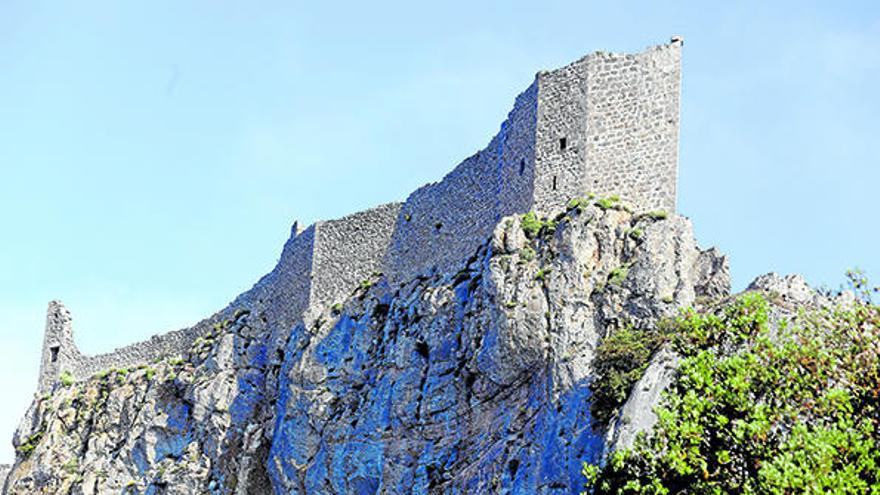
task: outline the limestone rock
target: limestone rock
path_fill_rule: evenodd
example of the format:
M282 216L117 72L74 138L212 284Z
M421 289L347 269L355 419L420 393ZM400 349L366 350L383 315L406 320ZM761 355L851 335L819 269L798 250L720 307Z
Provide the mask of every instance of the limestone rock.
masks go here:
M653 425L651 409L676 363L665 351L657 356L630 398L611 436L591 425L589 397L593 355L601 338L622 325L649 326L703 297L724 297L729 283L725 257L697 248L688 219L676 216L665 219L592 206L572 210L532 239L525 237L519 216L503 218L485 244L456 273L433 273L391 287L383 277L351 294L340 306L310 308L303 319L287 329L262 316L259 306L245 307L228 327L195 342L183 359L170 358L151 365L105 372L87 381L56 389L35 401L15 437L19 455L10 475L7 493L217 493L570 493L581 485L580 462L600 459L610 446L626 445L636 433Z

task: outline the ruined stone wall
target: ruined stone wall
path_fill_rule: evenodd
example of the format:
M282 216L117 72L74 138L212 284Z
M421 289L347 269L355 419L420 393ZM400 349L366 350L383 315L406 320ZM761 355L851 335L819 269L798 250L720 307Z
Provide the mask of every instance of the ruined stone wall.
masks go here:
M593 192L602 195L618 194L638 209L675 209L680 77L680 40L633 55L594 53L558 70L538 73L533 83L519 96L499 132L484 149L466 159L440 181L419 188L402 204L390 204L335 220L320 222L301 231L296 223L275 268L223 310L196 325L97 356L81 356L73 342L69 313L57 301L50 304L41 366L40 391L50 388L65 369L79 379L110 367L126 367L185 352L197 338L237 309L249 309L263 322L273 322L274 328L257 327L255 331L283 331L305 316L309 308L332 304L344 298L373 272L385 272L392 286L435 270L452 271L466 262L489 236L502 216L535 210L546 215L560 209L570 198Z
M52 301L49 306L39 384L40 393L51 389L62 372L68 372L77 380L87 379L97 373L112 368L124 368L151 363L159 359L178 356L186 352L198 338L211 331L214 323L231 317L236 309L245 309L259 313L263 318L289 325L305 311L309 304L309 295L311 290L313 253L315 241L315 226L300 232L295 224L292 237L287 242L277 265L251 289L237 297L231 304L211 317L201 321L194 326L154 336L147 340L119 348L111 352L90 356L81 354L74 343L70 313L60 302ZM58 347L58 353L53 363L53 349Z
M536 173L534 188L535 210L543 214L548 214L564 205L570 198L583 195L585 170L584 153L586 145L586 68L589 56L562 68L538 74L538 94L535 153Z
M312 288L312 269L315 249L316 229L314 224L300 232L298 225L294 224L290 239L286 242L280 258L273 270L259 281L252 289L238 297L229 307L234 308L246 308L259 315L260 319L275 321L282 325L291 325L296 321L309 305L309 298Z
M653 47L639 54L623 54L593 53L563 68L539 74L536 149L535 210L548 214L571 198L591 192L604 196L618 195L635 207L642 210L661 209L673 211L675 207L678 143L680 77L680 40L670 44Z
M66 307L59 301L51 301L48 305L38 384L38 389L41 393L48 390L62 371L70 368L80 361L81 355L73 343L72 326L72 317Z
M385 265L392 283L401 282L436 269L446 271L467 260L489 236L502 214L528 210L531 204L534 173L534 122L536 89L533 85L517 98L515 107L488 146L465 160L439 182L426 185L411 194L401 208Z
M195 340L206 333L211 329L210 323L206 320L194 326L154 336L147 340L119 348L111 352L92 356L83 355L65 370L71 372L76 381L86 379L102 371L113 368L122 369L144 364L149 364L164 358L179 356L190 348Z
M500 149L498 153L502 158L497 169L498 197L497 217L503 217L511 214L529 211L532 207L536 172L535 165L535 141L536 131L538 84L535 80L527 89L516 98L514 107L503 124L498 142Z
M6 480L9 474L11 469L11 465L3 464L0 467L0 493L5 493L5 486Z
M401 208L401 203L391 203L353 214L337 220L318 222L315 227L315 245L313 259L310 305L329 305L342 300L347 296L363 281L373 274L384 270L383 264L395 224Z
M586 190L603 195L618 194L640 209L674 211L676 203L680 83L680 61L681 41L675 41L671 44L658 46L637 54L597 54L589 57L587 83Z

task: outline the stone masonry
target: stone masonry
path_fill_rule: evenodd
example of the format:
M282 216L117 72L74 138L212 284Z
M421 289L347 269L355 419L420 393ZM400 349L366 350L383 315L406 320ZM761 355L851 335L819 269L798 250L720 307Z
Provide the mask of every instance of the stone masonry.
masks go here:
M456 270L477 252L502 217L531 210L547 217L558 213L569 199L592 193L604 196L617 195L637 210L674 210L676 205L681 39L675 38L669 43L635 54L593 53L563 68L538 73L526 90L517 97L513 108L486 148L469 157L438 182L421 187L400 204L388 204L336 220L319 222L303 230L296 223L275 268L221 311L191 327L169 333L98 356L83 356L74 345L70 313L59 301L49 302L39 381L40 392L49 391L64 371L79 381L107 368L132 366L183 353L215 324L243 309L262 314L265 319L290 327L349 295L362 282L383 274L392 288L429 272Z

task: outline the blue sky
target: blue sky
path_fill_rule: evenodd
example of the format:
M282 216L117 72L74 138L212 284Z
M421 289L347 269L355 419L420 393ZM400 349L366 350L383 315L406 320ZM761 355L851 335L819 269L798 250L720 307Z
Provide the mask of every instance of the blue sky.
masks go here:
M803 273L811 283L838 286L846 269L857 264L880 280L878 212L880 109L880 7L872 1L715 3L697 2L439 2L431 7L412 2L57 2L5 0L0 3L0 327L0 368L5 399L0 406L0 438L9 438L35 390L46 303L61 298L73 312L77 343L85 353L101 352L197 321L225 304L272 267L293 222L336 217L381 203L402 199L420 184L437 179L490 140L519 93L540 69L555 68L594 50L634 51L684 35L679 211L693 219L700 244L717 246L730 256L735 289L766 271ZM12 447L0 442L0 462L12 459Z

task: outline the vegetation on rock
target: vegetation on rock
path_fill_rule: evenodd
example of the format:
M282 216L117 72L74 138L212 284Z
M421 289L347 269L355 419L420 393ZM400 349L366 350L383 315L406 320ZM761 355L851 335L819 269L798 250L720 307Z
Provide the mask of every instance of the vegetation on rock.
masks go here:
M864 278L851 276L852 286L862 297L855 302L841 307L804 310L787 324L769 325L771 310L766 297L752 292L707 314L688 310L673 323L675 349L683 356L677 377L656 410L659 419L650 436L641 435L631 448L615 451L603 466L584 464L587 488L598 494L699 494L880 493L880 312L880 306L873 304ZM638 335L627 329L611 336L600 348L598 367L617 365L616 376L601 368L597 400L618 404L622 393L645 366L645 355L652 344L635 342Z

